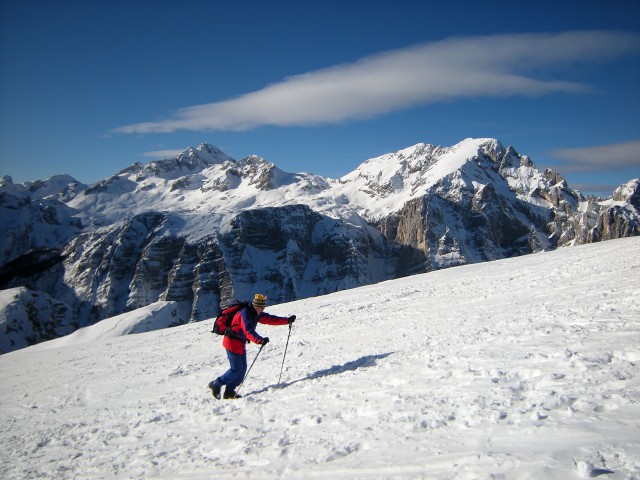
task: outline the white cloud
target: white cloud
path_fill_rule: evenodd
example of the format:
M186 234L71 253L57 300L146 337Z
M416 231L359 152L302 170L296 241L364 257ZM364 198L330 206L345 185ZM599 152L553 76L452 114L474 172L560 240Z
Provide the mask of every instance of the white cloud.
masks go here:
M184 108L176 112L172 118L118 127L114 132L127 133L171 132L178 130L202 131L211 130L246 130L265 125L282 126L303 126L335 123L378 116L397 110L456 98L523 95L534 96L558 92L590 92L589 85L565 81L535 79L532 74L547 69L551 70L566 69L576 62L599 61L640 50L640 37L629 33L594 31L577 31L558 34L523 34L459 38L424 44L378 54L357 61L287 78L280 82L229 100Z
M640 139L628 142L582 148L570 148L558 149L550 152L551 155L565 162L562 168L563 172L571 173L580 172L595 172L608 171L638 166L640 168Z

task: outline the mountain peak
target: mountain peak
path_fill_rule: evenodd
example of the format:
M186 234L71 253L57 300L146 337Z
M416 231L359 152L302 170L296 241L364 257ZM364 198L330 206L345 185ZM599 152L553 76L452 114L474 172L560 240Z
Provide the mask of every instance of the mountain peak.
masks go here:
M640 178L635 178L626 183L621 185L614 191L613 196L613 201L621 201L629 203L633 206L640 211Z
M35 199L42 199L48 197L53 197L57 200L64 202L69 200L87 186L70 176L66 174L52 176L46 180L37 180L20 184L14 184L11 176L4 176L0 178L0 190L10 194L22 197L26 196Z
M420 143L404 149L367 160L350 173L341 178L341 183L356 182L364 182L367 191L382 193L386 196L393 192L398 192L409 186L412 191L416 185L427 187L444 177L456 171L470 159L476 157L481 149L493 157L497 151L504 151L504 147L498 140L485 138L478 139L468 138L451 147L436 146L431 144Z
M110 179L100 182L99 185L112 181L115 177L128 176L133 175L136 181L140 181L150 177L159 177L167 179L174 179L186 174L195 173L213 165L222 164L226 162L235 162L235 160L227 155L215 146L207 143L203 143L196 147L189 147L175 157L158 160L154 160L147 163L143 163L137 162L122 170Z
M176 160L184 162L190 160L202 163L209 165L214 164L220 164L226 161L235 161L230 157L228 156L218 148L206 142L205 142L195 147L189 147L176 157Z

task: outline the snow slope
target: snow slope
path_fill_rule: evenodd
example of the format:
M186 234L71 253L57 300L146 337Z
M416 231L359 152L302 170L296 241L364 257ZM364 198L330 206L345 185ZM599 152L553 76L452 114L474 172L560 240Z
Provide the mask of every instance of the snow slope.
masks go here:
M180 312L179 302L167 301L159 301L127 313L108 318L88 327L81 328L66 336L47 341L33 346L32 351L86 344L131 334L137 334L167 328L175 325L184 323L182 319L189 312Z
M32 478L291 479L464 479L497 478L515 479L640 478L640 238L630 238L448 269L268 308L270 312L283 315L296 313L281 385L277 385L288 328L263 326L258 330L270 338L240 392L249 395L237 401L217 401L211 397L206 384L226 369L227 361L219 339L210 336L211 320L132 336L101 338L85 343L26 349L0 356L0 477L4 479ZM249 362L256 356L257 346L249 346Z

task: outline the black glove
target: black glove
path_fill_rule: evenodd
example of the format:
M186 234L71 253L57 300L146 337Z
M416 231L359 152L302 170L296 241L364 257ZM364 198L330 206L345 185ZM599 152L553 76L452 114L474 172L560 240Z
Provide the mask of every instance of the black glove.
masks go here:
M296 317L296 315L290 315L292 316L288 317L288 323L291 324L295 321Z
M265 337L261 340L260 345L264 345L263 346L267 344L268 342L269 344L269 338L267 337Z

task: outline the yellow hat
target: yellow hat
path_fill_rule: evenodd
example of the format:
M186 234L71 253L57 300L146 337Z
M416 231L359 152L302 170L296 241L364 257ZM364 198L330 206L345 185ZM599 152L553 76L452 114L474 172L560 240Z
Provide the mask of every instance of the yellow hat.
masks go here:
M258 307L265 308L267 305L267 297L261 294L255 294L252 304L255 306L253 307Z

